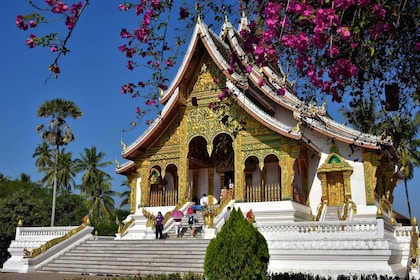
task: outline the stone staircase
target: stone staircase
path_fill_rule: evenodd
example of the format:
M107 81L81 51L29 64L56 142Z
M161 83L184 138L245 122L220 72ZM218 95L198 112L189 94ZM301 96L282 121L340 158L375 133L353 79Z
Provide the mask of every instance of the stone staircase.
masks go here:
M164 274L179 273L181 274L189 272L203 274L204 270L204 261L206 250L210 240L199 238L172 238L157 240L115 240L111 237L93 237L80 245L70 250L39 269L38 272L54 272L90 275L120 276L137 275L143 276L151 274Z
M116 276L162 274L181 273L179 274L190 272L203 274L204 270L204 260L207 247L210 241L202 238L203 215L201 211L197 211L196 215L198 223L195 224L196 230L194 236L191 235L190 226L188 223L188 216L184 216L182 220L182 233L178 239L173 227L167 231L166 239L138 240L116 240L112 237L93 237L44 266L38 271L47 272L58 272L63 273Z
M194 236L191 235L190 225L188 223L188 215L184 216L181 222L181 237L184 238L198 238L202 237L202 231L204 223L204 219L203 216L202 211L196 211L196 215L197 223L194 224L195 230L196 228ZM174 228L172 228L167 231L164 230L169 238L177 238Z
M337 206L327 206L326 211L325 218L324 216L324 221L337 221L339 220L338 215L339 215L339 211L341 211L341 207Z

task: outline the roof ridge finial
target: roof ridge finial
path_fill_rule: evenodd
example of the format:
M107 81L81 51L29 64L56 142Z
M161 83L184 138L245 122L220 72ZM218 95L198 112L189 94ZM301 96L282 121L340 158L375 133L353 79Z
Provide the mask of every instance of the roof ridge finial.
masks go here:
M197 21L200 25L202 21L200 12L202 9L201 5L198 3L196 3L195 8L197 16Z

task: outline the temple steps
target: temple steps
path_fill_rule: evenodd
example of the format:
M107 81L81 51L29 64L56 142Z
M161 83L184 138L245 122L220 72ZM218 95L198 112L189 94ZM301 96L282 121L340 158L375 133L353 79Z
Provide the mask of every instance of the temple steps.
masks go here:
M338 221L339 219L339 211L341 210L339 206L328 206L326 210L326 215L325 213L324 221Z
M38 270L42 272L55 272L88 275L100 275L117 276L159 274L184 273L190 272L203 274L204 270L204 260L207 247L210 241L205 239L197 238L174 238L159 240L115 240L112 238L100 237L96 239L87 240L87 241L60 256Z

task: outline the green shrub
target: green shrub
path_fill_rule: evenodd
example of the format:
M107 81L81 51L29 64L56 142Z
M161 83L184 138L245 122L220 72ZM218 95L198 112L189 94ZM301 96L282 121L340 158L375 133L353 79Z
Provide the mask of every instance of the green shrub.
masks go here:
M267 270L269 259L269 255L267 243L263 235L255 228L253 224L247 221L240 209L237 210L234 208L231 213L230 217L215 238L211 240L210 244L207 248L204 265L204 274L208 280L235 279L241 279L245 280L250 279L268 279L267 274Z

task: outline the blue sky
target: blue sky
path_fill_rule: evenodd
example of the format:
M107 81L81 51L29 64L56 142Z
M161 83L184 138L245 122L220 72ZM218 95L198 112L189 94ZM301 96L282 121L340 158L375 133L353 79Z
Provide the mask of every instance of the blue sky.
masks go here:
M118 50L118 46L122 44L119 34L122 27L132 27L137 22L130 12L130 17L118 10L119 1L92 1L75 30L68 46L72 52L60 59L61 73L58 79L47 79L49 75L48 67L54 58L46 48L29 49L24 43L29 33L18 30L15 24L16 15L31 13L26 0L3 0L0 12L0 34L1 42L0 63L0 90L1 100L0 119L2 130L0 141L0 173L16 178L22 173L30 174L33 181L43 177L36 170L35 161L32 157L34 150L41 140L35 129L37 125L46 122L36 116L37 110L43 102L56 98L62 98L74 101L81 109L84 115L80 120L69 122L77 137L66 149L76 157L85 149L95 145L98 151L106 153L105 160L125 162L121 159L121 138L128 145L140 135L146 127L142 121L136 128L124 133L134 116L137 100L120 94L120 86L126 83L143 80L144 72L139 71L129 72L126 68L126 59ZM415 193L420 177L419 169L417 175L409 184L410 199L413 216L420 217L420 205ZM408 212L403 183L400 183L394 193L395 197L394 209L408 216ZM105 170L113 177L113 190L124 191L120 186L125 177L115 174L115 164ZM42 35L42 27L32 30L37 35ZM330 106L330 114L337 115Z

